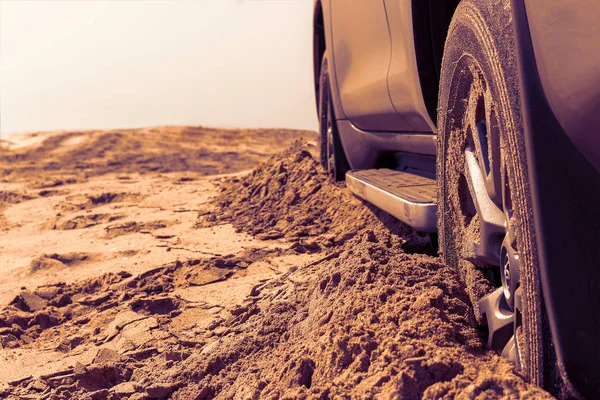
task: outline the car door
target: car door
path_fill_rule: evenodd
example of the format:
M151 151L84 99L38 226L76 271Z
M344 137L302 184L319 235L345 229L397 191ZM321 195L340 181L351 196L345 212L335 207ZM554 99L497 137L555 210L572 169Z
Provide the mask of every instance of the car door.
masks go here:
M331 17L334 63L335 73L342 107L347 118L360 129L374 131L414 131L409 121L395 110L388 91L387 80L391 57L391 44L385 8L383 0L331 0Z
M430 132L435 131L435 125L425 105L416 58L415 43L415 36L413 24L413 2L405 0L384 0L388 18L391 42L391 57L388 78L389 95L395 108L411 126L415 132ZM433 76L429 80L434 81Z

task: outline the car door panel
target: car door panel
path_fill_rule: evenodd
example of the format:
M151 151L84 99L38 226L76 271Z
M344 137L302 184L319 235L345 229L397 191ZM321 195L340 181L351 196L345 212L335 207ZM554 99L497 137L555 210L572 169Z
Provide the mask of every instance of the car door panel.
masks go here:
M383 0L331 0L331 19L335 73L342 107L348 119L358 127L365 130L384 131L414 131L410 122L395 110L388 92L387 79L391 56L391 44Z
M411 0L384 0L387 13L391 37L391 61L388 76L389 92L393 105L399 114L411 124L415 131L424 132L435 132L435 125L428 114L423 97L420 83L416 58L414 36Z

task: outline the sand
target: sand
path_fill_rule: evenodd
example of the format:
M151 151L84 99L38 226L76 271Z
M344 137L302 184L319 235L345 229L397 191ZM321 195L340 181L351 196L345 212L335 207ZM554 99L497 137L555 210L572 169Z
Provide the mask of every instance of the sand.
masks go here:
M198 127L162 127L136 130L43 133L3 143L0 155L0 250L2 254L0 285L0 397L57 399L354 398L551 398L548 394L524 381L510 363L485 349L470 300L456 272L439 261L429 236L418 233L386 214L357 200L343 187L329 183L315 159L316 133L278 130L220 130Z

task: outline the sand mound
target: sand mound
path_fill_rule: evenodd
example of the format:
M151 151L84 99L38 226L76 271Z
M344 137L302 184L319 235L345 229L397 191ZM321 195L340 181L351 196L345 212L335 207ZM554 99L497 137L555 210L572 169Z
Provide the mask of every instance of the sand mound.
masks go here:
M209 214L201 216L198 224L199 228L217 223L231 223L238 229L255 235L260 239L274 239L283 237L297 242L310 244L314 242L329 247L342 244L365 228L385 225L389 230L402 237L403 245L406 251L433 252L428 235L418 233L389 215L359 200L330 181L323 172L322 168L307 149L307 144L298 140L290 149L273 157L244 177L224 182L221 193L215 200L216 210Z
M484 397L489 398L534 396L538 398L551 397L541 391L528 385L515 373L510 363L494 354L483 351L468 299L454 271L430 257L404 254L397 237L389 233L368 231L348 242L338 258L269 283L260 288L229 319L215 325L214 329L240 333L207 347L200 353L195 353L180 366L167 374L153 373L150 380L157 382L180 382L181 389L172 397L179 399L192 398L200 393L202 398L325 398L429 398Z

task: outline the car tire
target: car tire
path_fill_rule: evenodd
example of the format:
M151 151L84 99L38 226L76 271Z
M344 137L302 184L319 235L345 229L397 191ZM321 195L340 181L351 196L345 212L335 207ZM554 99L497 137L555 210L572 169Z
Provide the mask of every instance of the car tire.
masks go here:
M440 80L438 118L437 172L438 224L440 253L446 263L456 268L466 285L478 322L488 326L488 345L513 361L530 382L542 386L544 378L544 344L548 345L547 335L543 333L543 310L531 199L528 188L526 152L520 110L511 16L503 1L494 3L476 0L462 0L450 25L444 51Z
M330 81L328 70L328 62L326 57L324 57L321 66L319 84L319 120L320 142L320 163L330 178L334 181L344 181L346 172L351 170L347 159L340 139L334 112L332 101Z

